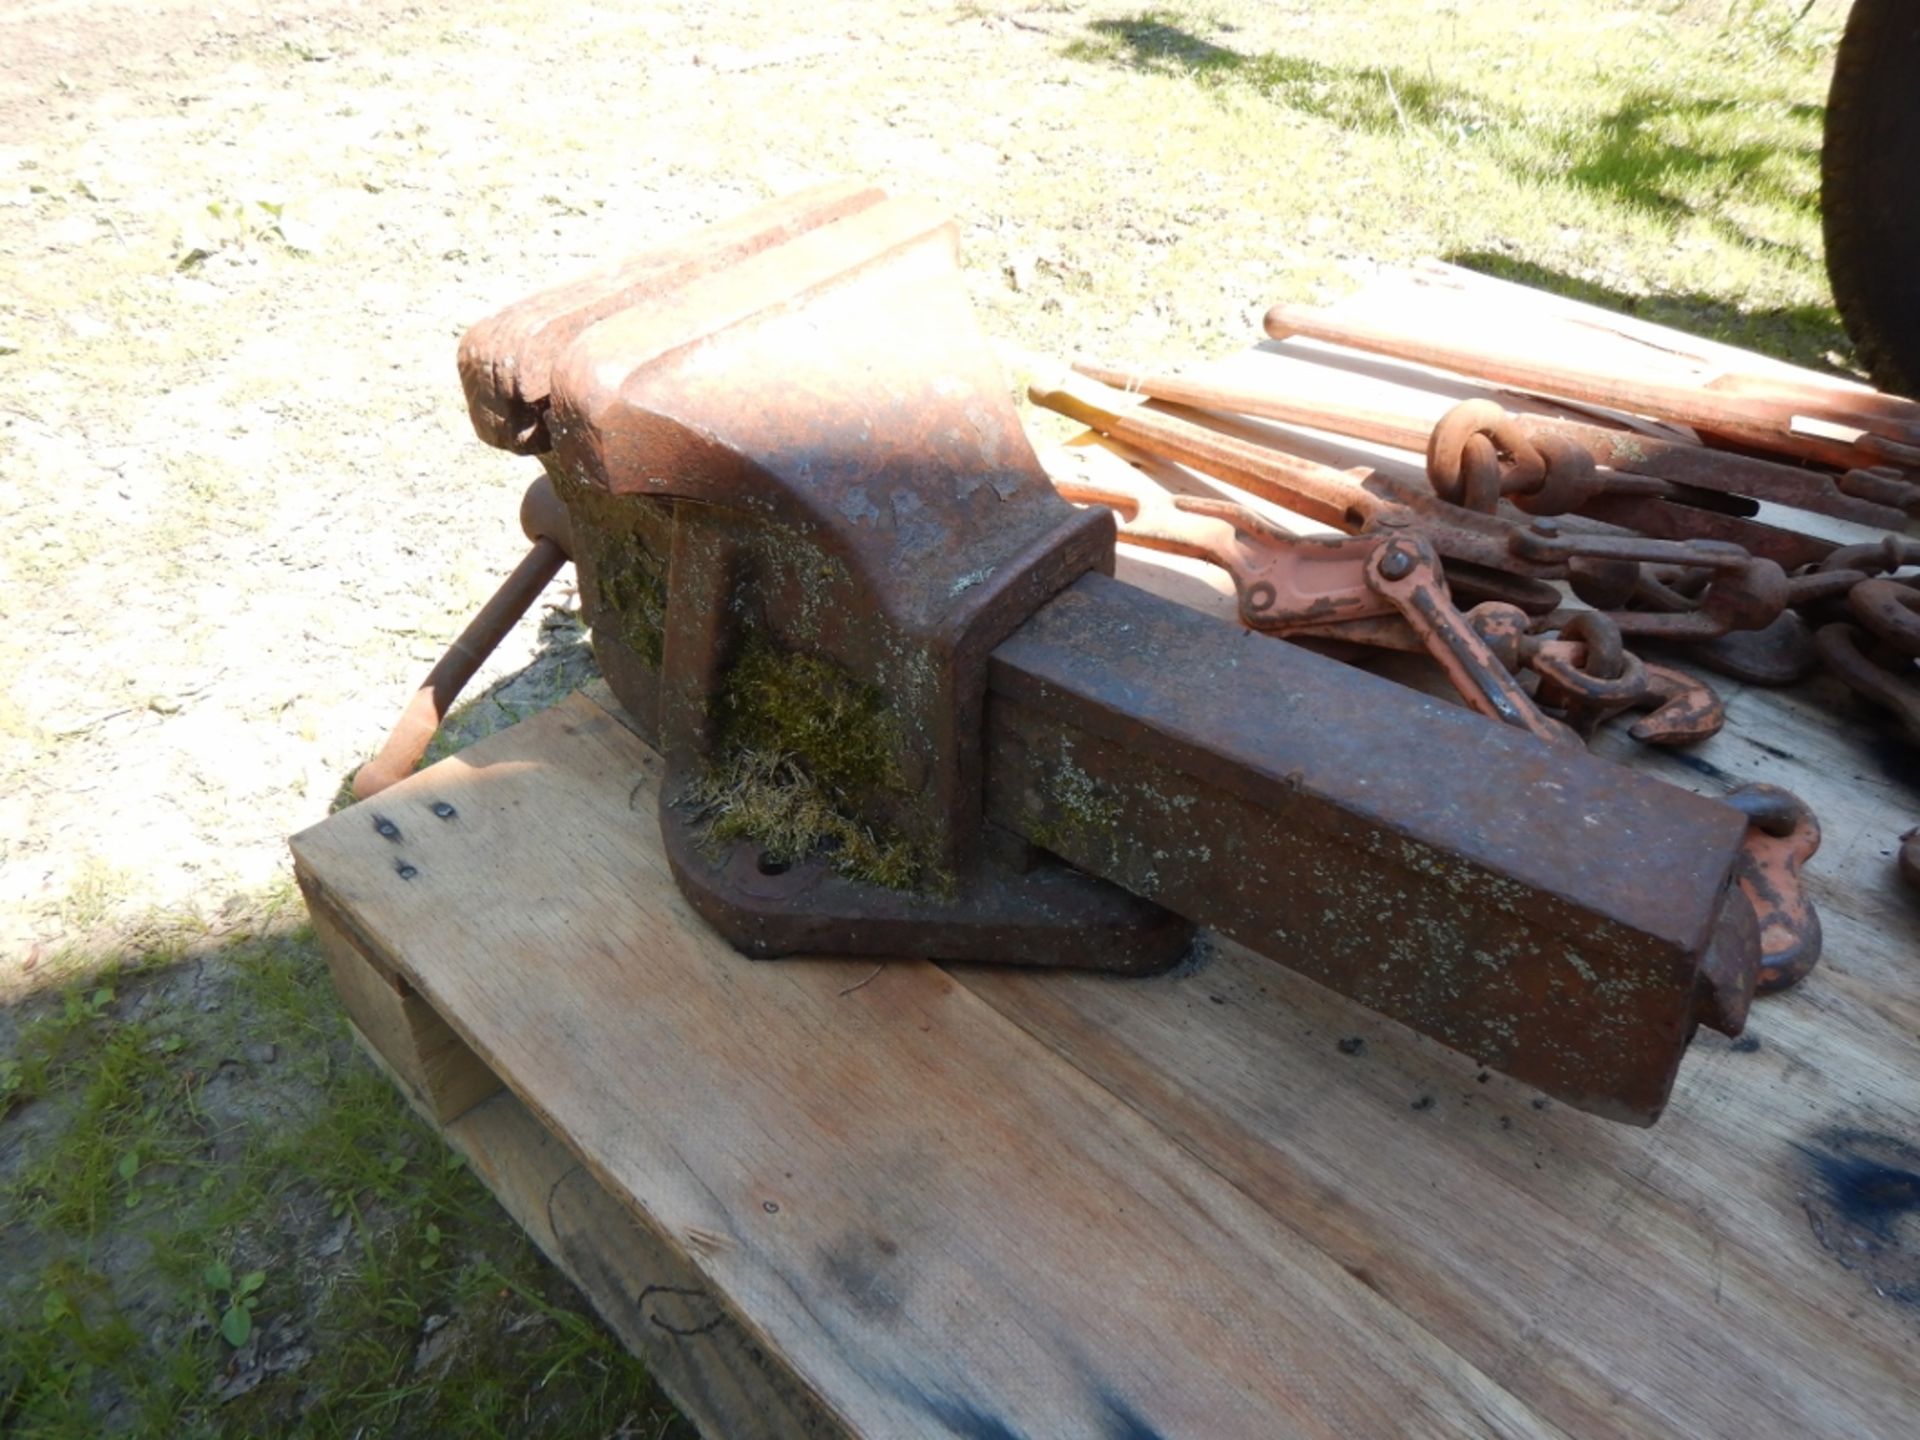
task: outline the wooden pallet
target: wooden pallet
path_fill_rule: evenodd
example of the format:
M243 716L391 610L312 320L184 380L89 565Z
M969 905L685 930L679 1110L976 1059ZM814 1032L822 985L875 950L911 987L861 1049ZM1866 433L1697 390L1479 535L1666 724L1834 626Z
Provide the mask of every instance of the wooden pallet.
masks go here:
M666 873L653 816L657 759L605 709L579 696L297 836L298 866L347 1009L370 1049L710 1435L1910 1435L1920 1407L1920 1276L1913 1231L1920 1174L1913 907L1884 887L1821 885L1829 961L1801 993L1759 1007L1748 1042L1702 1034L1661 1126L1643 1133L1563 1110L1243 951L1223 946L1198 971L1141 982L925 965L742 961L694 920ZM1836 837L1856 857L1876 836Z
M1826 961L1800 990L1759 1004L1742 1041L1701 1032L1661 1124L1639 1132L1563 1108L1234 946L1216 945L1199 967L1144 981L903 962L746 962L704 929L671 882L654 819L660 763L602 697L578 696L296 836L294 854L343 1002L368 1048L708 1435L1015 1436L1915 1436L1920 1410L1920 908L1892 877L1894 836L1920 817L1912 755L1833 695L1723 687L1734 723L1687 756L1603 741L1615 759L1712 792L1755 778L1795 787L1827 827L1809 877L1827 928ZM1226 603L1191 567L1123 562L1123 574L1204 606Z

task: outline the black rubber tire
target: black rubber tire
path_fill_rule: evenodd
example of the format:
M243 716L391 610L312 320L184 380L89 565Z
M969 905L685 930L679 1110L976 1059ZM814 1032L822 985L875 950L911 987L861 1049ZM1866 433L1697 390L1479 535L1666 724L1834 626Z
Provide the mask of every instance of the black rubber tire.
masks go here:
M1913 0L1855 0L1839 45L1829 95L1822 158L1822 210L1828 272L1836 303L1863 364L1881 388L1912 396L1920 393L1920 5Z

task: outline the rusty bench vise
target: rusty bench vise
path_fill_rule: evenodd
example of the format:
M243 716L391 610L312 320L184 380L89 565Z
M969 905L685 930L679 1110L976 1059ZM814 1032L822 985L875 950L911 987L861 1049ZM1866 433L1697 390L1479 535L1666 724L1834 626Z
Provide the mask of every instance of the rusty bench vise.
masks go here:
M1741 872L1746 815L1116 581L1114 515L1062 500L1037 461L963 294L953 226L928 205L844 184L804 193L509 308L466 334L459 359L474 425L486 442L544 462L600 664L616 696L665 759L660 819L674 876L693 907L745 954L913 956L1148 972L1173 964L1204 925L1577 1107L1642 1125L1659 1115L1696 1024L1738 1033L1761 967L1760 923Z

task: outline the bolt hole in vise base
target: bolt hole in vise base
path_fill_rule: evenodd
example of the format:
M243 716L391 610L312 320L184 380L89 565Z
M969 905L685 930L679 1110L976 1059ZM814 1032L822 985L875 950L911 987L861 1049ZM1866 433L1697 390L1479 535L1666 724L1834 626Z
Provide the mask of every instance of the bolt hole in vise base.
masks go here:
M666 763L660 817L675 878L693 908L747 956L899 955L1152 973L1177 963L1206 926L1575 1106L1638 1125L1657 1118L1697 1025L1737 1034L1762 972L1765 925L1792 911L1799 851L1784 839L1755 867L1748 814L1600 760L1548 730L1532 734L1114 580L1115 513L1062 498L1038 463L963 294L953 225L929 204L836 184L790 197L512 306L467 333L458 359L475 428L487 443L541 460L528 530L570 556L607 682ZM1380 567L1382 584L1412 576L1418 556L1393 551Z

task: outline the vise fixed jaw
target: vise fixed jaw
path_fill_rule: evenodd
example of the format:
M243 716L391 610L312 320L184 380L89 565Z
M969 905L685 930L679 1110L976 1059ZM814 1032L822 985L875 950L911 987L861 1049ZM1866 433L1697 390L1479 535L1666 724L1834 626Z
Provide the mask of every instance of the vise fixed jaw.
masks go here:
M1055 495L1015 416L958 284L953 226L931 206L838 186L774 204L724 228L711 251L687 245L616 271L617 307L587 283L524 303L473 333L461 349L471 408L484 435L539 449L570 514L585 606L609 684L668 761L662 824L674 873L694 907L744 952L761 956L822 952L1098 965L1131 972L1165 967L1187 950L1192 926L1133 894L987 830L980 749L988 654L1049 597L1082 574L1114 565L1111 516L1073 507ZM509 348L531 334L532 363Z
M1062 501L1037 462L963 297L952 226L930 208L852 185L797 195L578 283L529 298L468 333L460 364L477 430L494 445L540 456L563 503L594 648L614 693L667 759L660 818L674 875L695 909L746 954L907 955L1148 972L1184 954L1196 924L1210 927L1578 1107L1643 1125L1658 1117L1696 1024L1738 1033L1762 958L1755 912L1735 880L1747 819L1735 811L1115 581L1112 512Z

